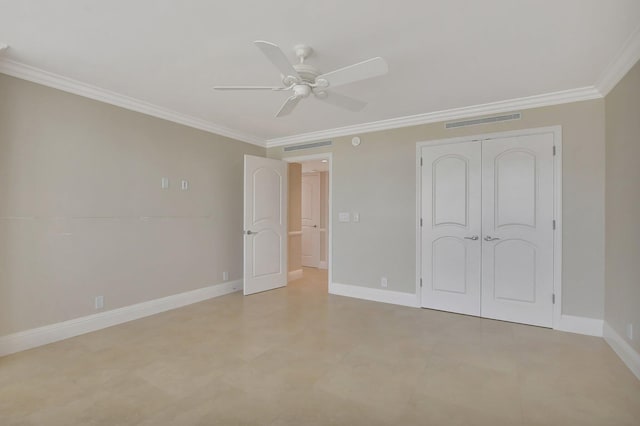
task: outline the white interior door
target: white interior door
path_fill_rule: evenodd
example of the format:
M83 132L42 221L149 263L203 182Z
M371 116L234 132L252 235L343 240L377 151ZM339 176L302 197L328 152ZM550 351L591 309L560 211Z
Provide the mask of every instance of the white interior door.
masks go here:
M244 160L244 294L246 295L285 286L287 282L287 163L277 160L245 155Z
M421 187L422 191L421 201L422 221L421 235L422 257L422 307L431 308L472 315L480 315L481 263L481 144L476 141L452 144L422 147Z
M553 153L554 137L552 133L486 140L482 142L483 222L482 281L482 316L497 319L548 327L552 327L553 315L553 294L554 234L553 226L554 212L554 170Z
M320 236L319 232L320 216L320 173L306 173L302 175L302 192L301 196L302 204L301 212L302 218L302 265L309 267L319 267L320 259Z

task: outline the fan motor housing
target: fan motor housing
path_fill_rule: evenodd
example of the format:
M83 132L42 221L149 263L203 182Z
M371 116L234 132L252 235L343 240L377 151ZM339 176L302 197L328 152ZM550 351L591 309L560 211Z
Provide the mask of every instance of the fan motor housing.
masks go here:
M320 74L313 66L306 64L295 64L293 66L300 76L303 81L309 83L314 83L316 78Z
M296 97L298 97L305 98L309 96L311 92L311 88L309 85L305 84L298 84L293 87L293 91Z

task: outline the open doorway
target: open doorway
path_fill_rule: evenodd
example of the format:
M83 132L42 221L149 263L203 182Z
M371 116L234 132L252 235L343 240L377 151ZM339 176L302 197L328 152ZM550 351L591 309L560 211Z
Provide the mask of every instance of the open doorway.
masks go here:
M292 282L305 278L305 282L322 282L327 285L330 281L331 257L331 153L299 157L287 158L288 166L289 199L288 212L288 281Z

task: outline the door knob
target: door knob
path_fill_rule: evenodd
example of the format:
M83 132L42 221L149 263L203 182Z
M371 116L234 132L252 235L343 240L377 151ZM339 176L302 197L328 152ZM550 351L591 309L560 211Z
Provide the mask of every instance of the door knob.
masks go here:
M491 241L500 240L500 238L488 236L485 236L484 239L484 241L488 241L487 242Z
M260 231L255 232L255 231L248 230L246 231L245 232L246 235L251 235L256 234Z
M475 235L471 237L464 237L465 239L469 239L475 241L479 239L480 238L476 235Z
M314 228L317 228L317 225L313 225Z

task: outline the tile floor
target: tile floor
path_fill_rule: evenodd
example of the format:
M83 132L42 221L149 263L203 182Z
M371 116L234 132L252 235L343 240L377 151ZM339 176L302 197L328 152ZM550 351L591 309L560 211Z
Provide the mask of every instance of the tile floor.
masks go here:
M429 310L403 307L328 295L325 271L306 269L304 278L282 289L246 297L237 293L6 357L0 359L0 425L466 425L640 425L640 384L602 339Z

